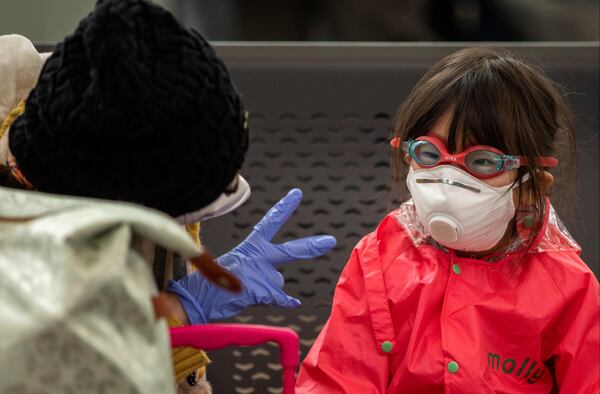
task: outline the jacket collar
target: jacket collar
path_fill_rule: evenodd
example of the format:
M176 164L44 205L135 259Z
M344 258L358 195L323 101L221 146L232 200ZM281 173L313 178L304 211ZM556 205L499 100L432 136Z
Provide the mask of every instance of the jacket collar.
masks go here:
M581 248L568 231L552 206L548 198L546 198L544 220L539 233L533 241L529 250L530 253L549 251L563 251L570 250L580 254ZM392 214L403 228L415 247L419 247L424 244L433 246L446 253L454 253L437 242L427 233L417 217L414 204L412 199L402 204L400 208ZM517 224L517 236L504 251L492 254L480 259L489 262L497 262L513 254L522 253L529 236L529 227L526 223L528 218L527 212L518 212L516 216Z

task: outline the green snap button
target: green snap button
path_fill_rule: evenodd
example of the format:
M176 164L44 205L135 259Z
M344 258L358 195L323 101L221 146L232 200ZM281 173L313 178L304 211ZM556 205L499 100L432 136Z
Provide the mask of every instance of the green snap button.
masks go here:
M526 216L523 220L523 224L525 228L533 228L535 224L535 218L531 216Z
M393 346L392 342L388 341L384 341L381 346L382 351L386 353L392 352Z
M459 367L458 363L454 361L450 361L447 366L448 371L451 373L455 373L458 371Z
M461 269L459 265L455 263L455 264L452 265L452 269L453 271L456 275L460 275L461 273Z

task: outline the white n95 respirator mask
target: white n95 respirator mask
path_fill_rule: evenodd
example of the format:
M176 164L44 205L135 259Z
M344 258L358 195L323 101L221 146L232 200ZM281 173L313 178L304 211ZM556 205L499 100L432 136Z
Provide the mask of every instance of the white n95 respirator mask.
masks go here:
M499 243L507 229L508 225L515 214L515 207L513 201L512 184L501 187L493 187L459 168L448 165L441 165L433 168L410 170L407 179L407 184L413 200L419 220L435 241L451 249L476 252L489 250Z

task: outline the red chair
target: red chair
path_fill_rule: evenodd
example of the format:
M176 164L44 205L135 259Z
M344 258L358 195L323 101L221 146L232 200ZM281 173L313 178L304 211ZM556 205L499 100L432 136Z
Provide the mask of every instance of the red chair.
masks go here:
M298 364L299 354L299 337L292 329L260 325L233 324L207 324L170 328L172 347L192 347L208 351L230 346L251 346L266 342L276 342L280 348L280 361L283 371L283 394L294 394L295 372Z

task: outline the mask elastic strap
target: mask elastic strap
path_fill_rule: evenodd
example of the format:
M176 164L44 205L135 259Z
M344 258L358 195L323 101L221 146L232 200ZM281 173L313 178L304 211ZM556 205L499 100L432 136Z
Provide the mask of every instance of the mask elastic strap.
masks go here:
M516 183L515 186L515 187L519 187L517 186L522 185L529 181L531 177L529 172L528 172L522 176L520 182Z

